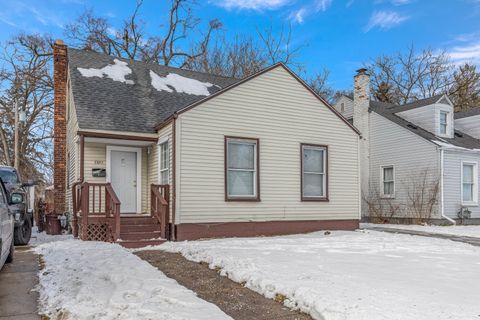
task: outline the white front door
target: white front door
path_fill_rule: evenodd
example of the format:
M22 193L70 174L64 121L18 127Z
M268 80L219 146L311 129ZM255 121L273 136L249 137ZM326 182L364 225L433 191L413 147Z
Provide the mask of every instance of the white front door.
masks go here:
M119 151L111 150L111 173L110 180L113 188L121 203L121 213L137 213L137 156L136 152L124 151Z

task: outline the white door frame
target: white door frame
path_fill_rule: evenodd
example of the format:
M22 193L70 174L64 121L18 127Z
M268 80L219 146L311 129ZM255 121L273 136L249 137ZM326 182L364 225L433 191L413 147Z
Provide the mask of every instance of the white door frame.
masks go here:
M136 170L137 180L137 202L136 200L137 213L142 213L142 153L142 149L140 148L131 147L117 146L107 145L106 154L106 179L107 183L111 183L111 151L117 151L136 152L136 158L137 166Z

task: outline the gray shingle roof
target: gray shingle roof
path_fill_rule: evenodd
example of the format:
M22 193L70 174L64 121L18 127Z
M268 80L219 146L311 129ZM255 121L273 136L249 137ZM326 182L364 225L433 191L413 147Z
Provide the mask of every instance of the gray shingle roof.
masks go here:
M92 68L99 69L114 63L114 57L94 52L68 48L69 69L73 97L80 129L92 129L139 132L155 132L155 126L169 117L175 112L206 97L201 95L193 95L185 93L159 91L151 86L150 69L163 78L170 73L174 73L184 77L215 84L207 90L212 94L239 81L238 79L224 77L208 74L124 59L118 59L128 63L128 67L133 71L124 78L134 81L134 85L112 80L106 77L84 77L77 68Z
M472 108L468 110L460 112L456 112L455 115L455 119L459 119L468 117L478 115L480 115L480 107L475 107L477 108Z
M466 134L460 131L456 130L453 138L449 138L439 137L432 133L402 118L395 113L397 113L404 110L404 106L400 106L392 104L375 101L370 101L370 110L373 111L391 121L429 141L438 141L450 144L457 147L471 149L480 149L480 140ZM436 101L433 97L428 100L435 102L440 98L436 95Z

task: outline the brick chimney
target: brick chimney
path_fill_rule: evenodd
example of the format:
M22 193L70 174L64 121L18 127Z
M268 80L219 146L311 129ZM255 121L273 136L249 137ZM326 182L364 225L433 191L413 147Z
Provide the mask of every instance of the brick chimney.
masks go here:
M66 206L66 109L67 69L68 62L67 53L67 47L62 40L56 40L53 46L54 66L54 210L55 214L64 214Z
M365 199L369 196L369 174L370 168L369 157L370 153L369 142L369 115L370 93L370 76L367 72L367 69L362 68L362 69L357 70L357 74L354 77L353 125L361 132L360 149L360 160L361 180L362 198ZM362 213L363 215L367 214L368 208L365 201L362 201Z

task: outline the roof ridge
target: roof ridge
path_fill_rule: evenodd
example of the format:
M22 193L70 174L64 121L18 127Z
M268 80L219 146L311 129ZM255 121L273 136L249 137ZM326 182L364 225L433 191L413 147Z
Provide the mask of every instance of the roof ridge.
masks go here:
M188 69L184 69L182 68L164 65L156 63L139 60L120 57L115 56L99 52L89 49L81 49L73 47L67 47L67 52L72 49L76 51L90 53L100 55L106 57L110 57L114 59L119 59L136 63L145 65L149 65L162 67L170 69L177 70L185 71L194 73L207 75L213 77L217 77L232 80L241 80L241 78L232 77L205 72Z

